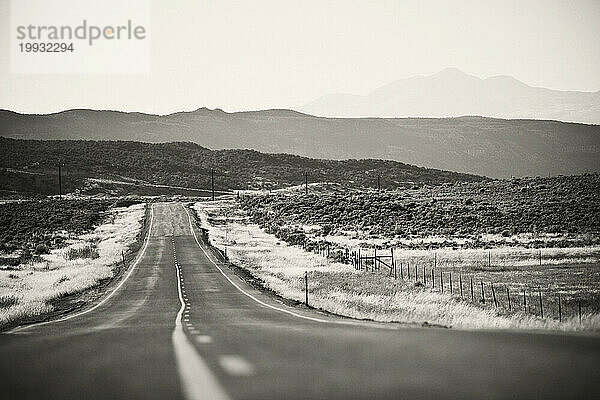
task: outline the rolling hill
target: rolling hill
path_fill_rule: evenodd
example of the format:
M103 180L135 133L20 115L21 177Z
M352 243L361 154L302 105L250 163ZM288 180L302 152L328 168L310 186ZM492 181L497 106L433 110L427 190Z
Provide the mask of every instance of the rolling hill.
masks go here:
M0 136L13 138L53 140L57 139L122 140L158 143L179 141L192 142L211 149L251 149L268 153L288 153L307 157L329 159L386 159L426 167L494 177L576 174L600 171L600 126L537 120L508 120L477 117L442 118L326 118L316 117L289 110L272 110L230 113L202 108L195 111L177 113L163 116L112 111L72 110L46 115L30 115L0 110Z
M155 144L138 142L108 141L43 141L0 138L0 190L46 194L57 193L57 165L63 163L63 186L66 193L81 189L91 180L84 178L96 178L96 182L111 184L115 181L131 183L127 190L140 193L135 184L144 183L202 189L211 188L211 168L215 168L215 185L218 190L247 189L271 189L287 187L304 183L306 171L310 182L330 182L356 188L377 186L377 176L381 175L381 186L385 188L410 187L417 185L480 181L486 179L478 176L424 168L392 161L376 160L350 160L340 161L313 159L287 154L266 154L251 150L210 150L193 143L180 142ZM151 194L162 193L170 193L169 188L154 188Z
M452 117L468 115L476 115L500 118L523 119L539 119L600 124L600 91L593 92L560 91L530 86L510 76L495 76L483 80L454 68L447 68L436 74L429 76L417 76L392 82L365 95L337 94L327 95L299 108L300 111L315 115L331 117Z

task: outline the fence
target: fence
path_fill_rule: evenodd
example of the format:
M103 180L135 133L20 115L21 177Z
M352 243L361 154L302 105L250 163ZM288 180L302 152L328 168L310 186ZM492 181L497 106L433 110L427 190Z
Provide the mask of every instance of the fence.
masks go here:
M447 263L434 252L433 257L423 258L420 263L412 259L400 258L393 248L385 250L359 248L355 250L340 248L326 242L317 242L312 246L304 246L309 250L328 258L351 265L357 270L374 273L380 271L393 278L411 282L418 286L428 287L429 289L453 295L467 301L494 308L508 313L521 312L538 316L542 318L552 318L562 322L568 319L578 319L581 324L589 305L588 301L560 291L545 290L522 283L516 287L513 283L486 280L474 273L463 272L455 263ZM492 253L488 252L486 267L494 268ZM543 256L541 251L537 251L537 264L542 266ZM496 273L505 271L500 267L492 272ZM482 261L478 258L470 261Z

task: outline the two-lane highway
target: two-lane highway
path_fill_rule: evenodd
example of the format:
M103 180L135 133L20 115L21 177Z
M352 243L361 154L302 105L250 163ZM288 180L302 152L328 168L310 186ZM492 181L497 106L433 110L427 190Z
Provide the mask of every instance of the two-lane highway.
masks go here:
M598 398L600 391L600 342L597 338L544 334L409 328L339 319L308 310L290 308L250 287L214 259L210 249L203 248L188 214L180 203L154 204L151 230L138 260L119 287L98 306L86 312L58 322L30 326L0 336L0 398L164 398L249 398L253 399L358 398L580 398Z

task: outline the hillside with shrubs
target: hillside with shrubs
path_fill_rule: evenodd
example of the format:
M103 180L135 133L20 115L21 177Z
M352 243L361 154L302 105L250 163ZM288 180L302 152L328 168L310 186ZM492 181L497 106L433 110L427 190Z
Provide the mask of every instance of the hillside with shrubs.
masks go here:
M496 235L501 238L522 234L549 235L577 236L577 241L555 241L554 246L586 245L597 244L600 230L600 174L590 174L577 176L548 178L537 178L446 184L394 191L348 191L344 193L296 194L283 194L240 197L240 204L254 221L294 243L303 242L302 226L319 226L322 235L364 233L369 237L404 238L446 237L450 240L462 237L474 238L473 246L477 246L478 237L482 235ZM532 239L528 246L543 245Z
M0 137L0 173L3 177L0 190L39 192L45 194L57 186L57 165L62 162L63 186L67 192L73 191L85 177L137 181L146 183L194 188L211 188L211 169L215 169L215 186L220 190L259 189L274 189L302 184L305 180L305 172L308 172L308 182L331 182L350 187L377 187L377 177L382 175L381 186L385 188L410 187L416 185L485 180L479 176L425 168L393 161L379 160L346 160L342 161L314 159L287 154L269 154L251 150L211 150L192 143L181 142L152 144L148 143L116 141L46 141L9 139ZM26 178L15 176L15 171L25 174Z

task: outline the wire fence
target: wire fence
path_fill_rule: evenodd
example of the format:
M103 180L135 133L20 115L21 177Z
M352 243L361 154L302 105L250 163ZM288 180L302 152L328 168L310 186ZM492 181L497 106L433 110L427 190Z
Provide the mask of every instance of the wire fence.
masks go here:
M317 242L305 245L305 249L342 263L350 264L357 270L374 273L381 272L388 276L436 291L452 295L463 300L508 313L520 312L558 321L578 320L580 324L589 313L597 312L598 300L588 296L580 296L580 292L573 290L573 285L552 282L555 277L543 272L544 268L554 267L565 259L551 259L540 250L516 252L514 259L516 267L508 269L511 259L504 253L501 258L503 262L499 264L491 251L487 252L487 257L441 257L435 252L417 257L406 257L402 251L392 249L360 248L353 250L325 242ZM528 265L536 265L538 274L535 279L531 279L531 268L522 268ZM589 258L598 262L596 254L592 252ZM570 273L566 269L565 276Z

